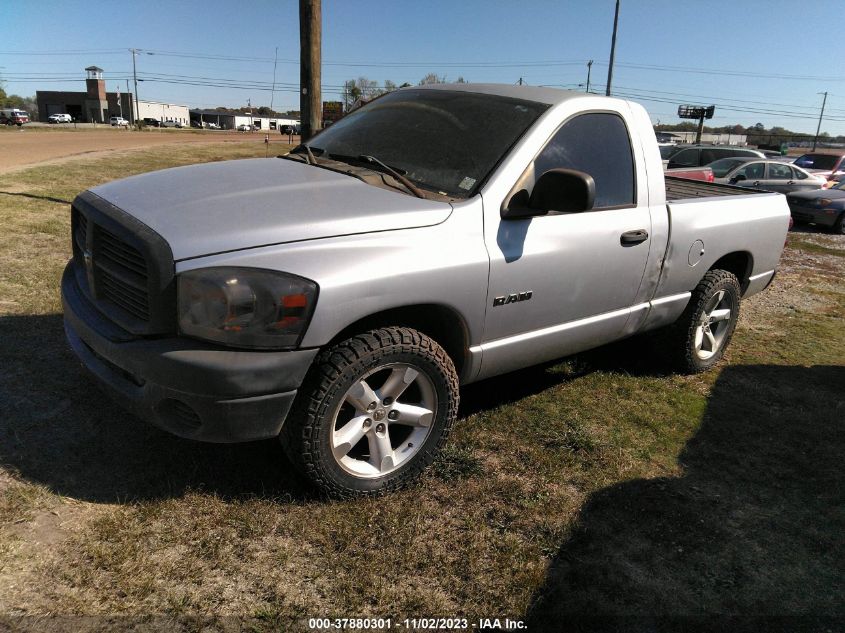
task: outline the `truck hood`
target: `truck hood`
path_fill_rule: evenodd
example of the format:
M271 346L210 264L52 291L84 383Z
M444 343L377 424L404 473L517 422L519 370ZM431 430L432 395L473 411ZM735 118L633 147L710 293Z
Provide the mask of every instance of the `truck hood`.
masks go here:
M351 176L289 160L274 158L238 160L181 167L136 176L95 187L90 191L135 217L168 241L176 261L217 253L283 243L381 231L405 229L434 225L445 221L453 210L449 203L418 198L367 184Z

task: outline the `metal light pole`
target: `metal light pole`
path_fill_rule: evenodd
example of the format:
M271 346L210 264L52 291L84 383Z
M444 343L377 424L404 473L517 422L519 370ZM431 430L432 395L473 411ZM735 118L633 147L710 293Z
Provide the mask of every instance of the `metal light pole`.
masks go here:
M824 96L818 123L817 130L814 140L813 147L813 151L815 151L820 131L821 126L827 97L828 93L824 92L825 93L816 93L819 94L823 94Z
M618 22L620 4L620 0L616 0L616 4L611 48L606 89L606 96L611 96L611 87L613 70L614 64Z
M586 86L586 92L589 93L590 91L591 71L591 67L593 63L593 60L589 60L587 64L588 68L588 72Z
M133 77L135 92L135 106L134 119L133 123L137 123L139 116L138 81L136 69L136 54L145 53L148 55L152 55L155 53L144 51L141 49L131 48L128 50L132 53L133 67Z

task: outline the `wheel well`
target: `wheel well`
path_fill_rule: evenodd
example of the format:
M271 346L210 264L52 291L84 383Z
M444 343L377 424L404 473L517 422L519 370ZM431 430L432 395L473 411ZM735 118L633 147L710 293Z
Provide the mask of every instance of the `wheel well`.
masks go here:
M444 306L433 304L420 304L389 309L363 318L349 325L337 334L328 345L332 345L363 332L385 326L401 326L413 328L436 340L444 349L454 363L456 371L460 375L466 360L468 336L467 328L463 320L456 312Z
M744 293L747 287L753 264L753 259L751 254L747 252L734 252L722 257L711 266L710 270L720 269L728 271L736 276Z

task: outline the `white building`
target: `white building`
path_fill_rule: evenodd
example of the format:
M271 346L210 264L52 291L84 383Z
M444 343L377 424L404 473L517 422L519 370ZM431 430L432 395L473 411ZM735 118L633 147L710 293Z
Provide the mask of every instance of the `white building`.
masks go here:
M139 100L137 118L140 120L147 118L155 119L161 122L172 121L180 123L186 127L190 125L190 118L188 106L183 105L171 104L152 101Z

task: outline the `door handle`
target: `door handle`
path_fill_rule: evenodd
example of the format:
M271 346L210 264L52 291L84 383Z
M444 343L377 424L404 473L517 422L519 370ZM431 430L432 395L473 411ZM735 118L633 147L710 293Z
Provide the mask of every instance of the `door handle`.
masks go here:
M760 185L760 181L758 180L753 182L753 186L757 187L758 186Z
M786 183L788 185L793 185L795 184L794 181L791 180Z
M644 229L640 229L625 232L621 236L620 241L622 245L631 245L643 242L648 239L648 232Z

